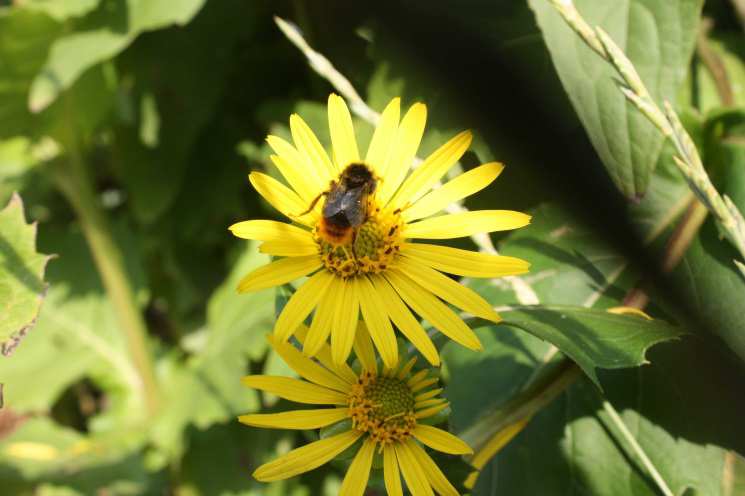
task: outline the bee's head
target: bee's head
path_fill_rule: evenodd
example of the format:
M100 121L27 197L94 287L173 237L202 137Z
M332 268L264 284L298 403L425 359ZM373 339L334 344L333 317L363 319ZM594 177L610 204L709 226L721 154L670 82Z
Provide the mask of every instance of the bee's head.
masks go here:
M374 182L374 177L372 172L369 167L361 163L352 163L345 168L341 176L345 186L350 189L360 187L368 183Z

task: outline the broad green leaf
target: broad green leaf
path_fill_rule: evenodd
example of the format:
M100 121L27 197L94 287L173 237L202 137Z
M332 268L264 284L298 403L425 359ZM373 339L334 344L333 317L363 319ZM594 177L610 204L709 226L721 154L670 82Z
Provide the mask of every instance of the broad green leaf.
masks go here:
M31 0L24 3L22 7L30 11L42 12L48 15L54 19L61 22L67 19L84 15L96 8L99 4L101 0L66 0L62 1L54 0Z
M474 330L484 346L484 351L476 353L456 345L446 344L441 353L446 384L445 396L453 403L451 419L454 428L458 432L467 430L476 420L487 412L494 411L519 392L535 369L542 365L550 344L518 329L507 327L496 329L488 326ZM479 391L477 402L474 389L477 384Z
M179 29L164 29L139 38L117 59L117 72L123 80L133 80L137 84L122 88L122 97L132 115L116 127L112 158L119 176L132 198L132 207L138 221L144 224L152 224L161 219L171 207L181 219L176 230L195 228L190 238L200 238L204 226L183 225L184 221L215 219L217 205L232 200L228 211L235 212L246 183L245 165L237 162L233 149L243 131L219 109L230 82L234 59L226 55L233 53L241 39L253 30L250 15L244 12L237 16L233 11L239 8L241 2L233 2L230 9L208 4L189 24ZM210 208L193 208L196 204L210 203ZM210 39L208 47L197 40ZM189 212L189 219L182 218L185 211Z
M255 411L259 406L256 392L243 386L239 379L248 373L249 360L261 360L267 348L266 335L271 331L274 315L272 289L250 294L237 294L237 282L247 273L268 261L268 256L258 253L257 243L245 243L245 247L236 261L227 279L214 293L207 305L207 320L205 328L187 339L184 344L194 355L184 362L174 355L166 358L159 364L162 371L162 389L166 394L164 410L155 422L151 434L155 444L171 458L182 454L187 429L191 424L204 430L214 424L233 420L239 414Z
M527 281L542 303L549 304L609 307L619 305L627 288L635 282L632 267L619 251L602 238L602 233L592 229L578 221L571 212L556 204L548 203L539 206L531 211L532 219L530 226L513 231L500 247L500 254L518 257L531 262L530 273L520 277ZM469 279L466 283L496 306L514 304L517 300L512 287L503 279Z
M98 415L91 418L88 427L94 432L105 432L112 429L135 425L142 420L144 412L139 378L130 360L126 341L119 330L116 317L103 289L84 240L79 232L62 233L49 230L42 235L42 244L54 247L60 258L50 267L48 277L51 287L35 332L29 335L31 346L23 347L6 361L0 363L0 375L6 383L5 392L6 406L18 413L49 412L64 390L77 382L87 378L104 392L108 407ZM144 297L142 272L139 266L137 243L130 232L120 226L115 227L115 239L128 255L125 261L128 274L140 298ZM61 361L59 357L71 357Z
M62 26L46 15L21 8L0 7L0 135L4 138L33 133L35 120L29 113L26 102L31 82L41 69L47 56L50 45L62 30Z
M8 204L0 213L0 309L0 350L4 356L10 355L24 337L34 326L47 290L47 285L44 281L44 271L50 257L36 252L36 224L26 224L22 200L19 195L14 195Z
M593 382L600 386L596 371L599 367L607 369L633 367L647 363L645 356L647 349L657 343L678 337L682 334L680 330L660 320L651 320L637 315L620 315L601 310L580 307L558 306L536 306L532 307L518 307L514 310L502 312L503 324L519 328L551 343L577 363Z
M83 434L70 428L54 423L50 418L39 416L21 420L0 441L0 481L4 494L23 495L85 495L104 491L109 494L128 495L162 492L156 476L145 471L141 457L121 448L115 439Z
M711 496L732 496L738 494L735 484L744 477L742 458L731 450L743 454L745 435L740 417L744 407L741 385L745 377L739 364L720 354L720 349L692 336L674 344L659 346L650 351L651 364L636 369L604 372L602 379L608 399L620 413L623 420L675 495L681 495L687 487L694 489L696 494ZM532 419L526 428L483 469L473 493L479 496L554 494L589 494L601 496L656 496L660 493L603 409L597 389L588 382L579 382ZM482 403L481 398L473 385L471 402Z
M173 24L184 25L202 8L204 0L178 0L174 1L160 0L150 1L128 0L111 4L114 8L102 9L93 15L75 31L58 38L51 47L49 56L42 70L35 78L32 84L28 101L30 109L35 112L41 111L48 106L88 68L115 56L124 49L142 32L158 29Z
M251 477L251 470L257 468L259 460L276 451L277 446L286 445L292 432L251 428L232 420L227 425L216 425L204 431L192 431L190 437L190 449L182 461L182 476L179 481L178 494L194 496L279 496L301 494L322 494L308 488L308 482L298 478L270 483L260 483ZM252 460L251 467L245 467L245 460Z
M559 77L580 119L608 173L622 193L629 198L640 198L646 193L651 173L659 157L663 141L662 135L632 104L628 103L618 87L618 77L613 68L587 46L569 27L547 0L530 0L529 4L534 11ZM673 101L685 75L695 42L702 0L622 0L618 1L576 0L574 4L591 27L601 26L630 58L655 101L661 104L665 100Z

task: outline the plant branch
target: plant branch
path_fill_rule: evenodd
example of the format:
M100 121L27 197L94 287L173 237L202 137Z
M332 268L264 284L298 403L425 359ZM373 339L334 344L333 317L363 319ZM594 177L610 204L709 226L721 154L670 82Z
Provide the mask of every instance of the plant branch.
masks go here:
M604 409L613 423L621 433L622 436L630 446L654 480L657 485L665 496L675 496L669 487L636 439L632 434L616 410L607 400L603 400L602 404Z
M159 396L151 359L147 345L147 330L144 320L136 302L133 290L124 268L124 258L121 250L114 240L104 212L95 194L89 174L78 147L78 137L75 133L73 125L68 125L68 137L66 145L68 158L58 162L56 171L57 181L61 190L75 210L107 294L111 301L121 330L128 345L130 357L137 372L147 411L152 415L157 411ZM70 112L69 122L75 122ZM70 104L66 102L68 109Z
M728 107L734 105L734 96L728 73L724 64L720 56L712 49L708 38L708 34L712 27L712 19L704 18L701 23L701 27L697 37L696 48L696 52L699 58L712 77L720 100L723 105Z

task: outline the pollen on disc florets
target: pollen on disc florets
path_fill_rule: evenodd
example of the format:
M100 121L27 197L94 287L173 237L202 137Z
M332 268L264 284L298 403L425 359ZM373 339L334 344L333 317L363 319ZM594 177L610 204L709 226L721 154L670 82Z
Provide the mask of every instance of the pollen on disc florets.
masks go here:
M401 236L402 227L399 212L382 212L380 208L373 207L366 221L358 227L353 241L340 245L334 243L324 238L323 233L320 226L316 226L313 231L314 239L318 245L320 254L325 267L330 271L342 277L351 277L361 274L378 273L384 271L391 263L398 253L403 240Z
M415 412L415 397L409 386L403 381L394 377L378 376L365 370L361 375L350 393L349 408L353 426L358 431L368 433L371 439L380 445L384 445L404 441L410 437L417 423Z

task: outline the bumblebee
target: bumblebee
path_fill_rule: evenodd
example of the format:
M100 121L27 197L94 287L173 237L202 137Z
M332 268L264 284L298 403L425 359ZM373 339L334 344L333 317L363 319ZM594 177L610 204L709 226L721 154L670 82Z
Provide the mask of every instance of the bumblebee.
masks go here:
M322 217L319 227L319 234L332 245L337 246L351 244L354 253L354 242L358 229L368 219L369 196L375 192L377 184L377 180L369 167L362 163L352 163L343 170L338 181L332 181L329 189L318 195L312 202L306 214L311 211L322 196L325 196L322 212Z

